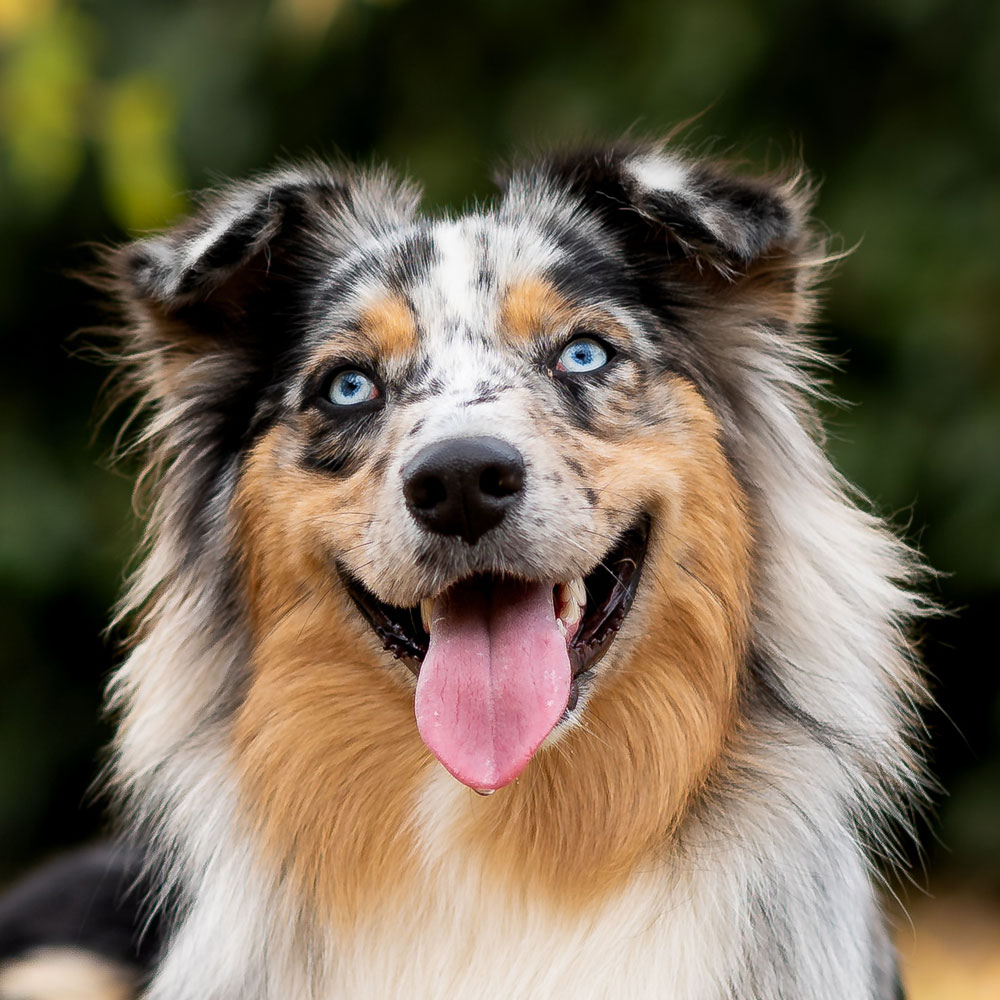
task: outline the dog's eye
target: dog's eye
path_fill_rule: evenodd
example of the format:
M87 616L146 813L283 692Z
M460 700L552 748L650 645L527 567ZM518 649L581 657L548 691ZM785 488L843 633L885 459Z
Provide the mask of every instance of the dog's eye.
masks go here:
M586 336L579 336L570 341L563 349L558 358L555 370L575 374L580 374L596 371L604 367L610 359L610 352L604 345L594 338Z
M345 369L335 374L329 384L326 395L330 403L339 406L353 406L379 398L379 390L372 378L359 370L353 369Z

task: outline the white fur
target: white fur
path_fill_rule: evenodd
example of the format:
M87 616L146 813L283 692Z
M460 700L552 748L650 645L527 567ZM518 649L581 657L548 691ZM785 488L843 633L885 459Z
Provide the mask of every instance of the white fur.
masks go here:
M475 324L480 316L482 304L475 288L475 270L477 259L472 220L451 221L436 227L434 235L439 257L426 286L439 296L440 319L444 321L456 321L466 324Z
M674 158L659 154L647 154L632 159L629 164L630 171L642 187L653 191L669 193L685 193L687 188L688 168L684 163Z
M423 887L401 911L397 922L369 927L351 942L341 942L342 961L335 966L323 997L407 997L416 1000L437 1000L442 997L476 997L485 1000L533 1000L537 998L626 997L643 1000L667 996L706 1000L719 995L719 948L709 959L707 943L727 940L726 915L715 907L711 894L693 893L688 878L655 872L637 877L633 884L594 913L575 921L552 911L539 900L511 898L502 887L485 884L475 858L457 853L449 831L454 818L477 803L469 801L474 794L440 771L435 781L451 783L445 795L432 787L426 818Z

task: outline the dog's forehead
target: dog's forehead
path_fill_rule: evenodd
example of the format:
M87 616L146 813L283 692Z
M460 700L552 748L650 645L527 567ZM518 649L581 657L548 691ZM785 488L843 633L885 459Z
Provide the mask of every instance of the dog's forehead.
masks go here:
M325 329L354 328L376 317L398 316L405 311L413 322L415 340L438 351L474 347L496 336L511 293L524 288L553 288L561 276L573 270L573 257L581 252L580 234L566 225L558 227L548 213L515 213L498 210L439 220L420 219L407 227L386 230L331 267L329 280L321 295L321 313ZM576 239L566 239L571 231Z
M491 217L469 216L457 220L438 222L431 229L433 256L424 278L411 289L411 300L416 313L426 321L436 317L443 322L475 325L479 322L487 322L500 306L504 291L525 280L545 276L562 255L554 238L526 220L517 226L513 221Z

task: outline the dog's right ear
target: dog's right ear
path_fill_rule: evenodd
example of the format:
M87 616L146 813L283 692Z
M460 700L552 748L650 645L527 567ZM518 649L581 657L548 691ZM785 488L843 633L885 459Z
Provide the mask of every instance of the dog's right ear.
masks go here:
M205 198L193 216L170 231L113 250L107 261L114 289L130 310L162 317L184 316L207 321L205 334L224 327L269 285L278 286L289 273L307 274L329 263L360 237L395 221L404 222L413 216L418 200L417 192L382 173L363 174L315 163L300 167L284 168L248 182L236 183Z
M119 293L129 306L147 309L164 316L172 316L192 306L211 302L223 310L233 290L225 288L239 273L249 285L265 281L276 251L282 243L288 245L297 231L302 230L309 207L316 213L330 213L349 198L349 187L341 178L316 170L305 171L289 170L252 182L234 185L206 199L197 212L188 220L168 232L126 246L112 253L110 263Z
M124 309L123 354L147 394L162 398L177 392L225 395L225 387L205 380L209 368L228 369L230 382L265 370L277 352L288 347L291 329L308 305L306 298L348 249L395 222L405 223L416 211L417 192L380 173L339 172L321 164L282 169L252 181L234 184L208 197L188 220L164 233L110 251L101 284L110 290Z

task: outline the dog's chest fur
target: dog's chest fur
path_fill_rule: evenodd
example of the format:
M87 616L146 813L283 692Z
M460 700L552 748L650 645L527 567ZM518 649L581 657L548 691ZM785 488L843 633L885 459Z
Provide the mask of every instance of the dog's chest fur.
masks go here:
M699 920L692 920L691 900L677 899L654 877L640 877L633 886L601 909L574 919L534 904L518 905L497 892L476 885L472 874L449 878L442 873L427 886L428 897L415 901L405 924L378 926L344 949L321 993L324 1000L345 997L411 997L415 1000L437 1000L442 997L477 997L501 1000L548 998L614 998L698 1000L719 996L719 983L704 973L718 966L725 943Z
M666 996L689 1000L718 996L720 985L709 970L719 970L732 948L720 924L721 912L703 912L702 897L668 867L658 866L633 878L630 883L597 904L582 908L560 907L545 899L484 879L480 859L455 834L452 818L461 813L469 793L441 771L428 781L419 817L422 852L420 884L390 922L379 916L354 938L338 941L332 949L337 956L322 991L323 1000L345 997L412 997L416 1000L437 1000L442 997L523 998L661 998Z

